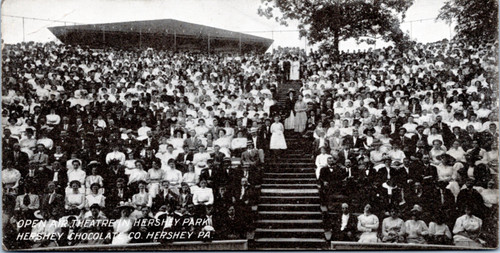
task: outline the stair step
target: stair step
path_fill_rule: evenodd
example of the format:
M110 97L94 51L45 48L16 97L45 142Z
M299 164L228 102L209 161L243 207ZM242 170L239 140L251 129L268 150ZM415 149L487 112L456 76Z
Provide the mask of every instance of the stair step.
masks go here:
M317 229L303 228L299 228L281 229L272 229L258 228L254 231L257 232L274 232L278 233L289 232L295 232L300 233L305 232L318 233L323 233L324 231L324 229Z
M313 195L313 196L319 193L319 191L316 187L316 189L261 189L261 195L299 195L303 196L304 195Z
M307 204L287 203L283 204L283 203L278 204L274 203L270 203L268 204L259 204L258 206L258 210L261 211L285 211L283 210L292 211L316 211L320 210L320 204L313 204L305 203Z
M257 220L256 223L269 224L269 223L288 224L321 224L322 222L322 220L318 219L311 219L295 220L297 219L289 220L285 220L267 219L260 219L262 220Z
M270 182L283 183L287 182L292 183L311 182L315 182L318 180L315 178L263 178L264 183L265 182L272 183Z
M265 170L266 173L299 173L303 175L305 174L308 176L312 176L309 174L315 173L315 169L311 168L296 167L280 166L278 167L270 167Z
M324 238L324 229L312 228L257 228L255 231L255 236L259 238L279 237L280 238L290 237L301 238Z
M284 162L280 162L278 163L269 163L267 164L268 168L296 168L311 169L315 169L316 167L314 163L294 163Z
M310 242L323 243L327 241L325 239L313 238L258 238L254 240L257 242L296 242L296 240L300 241L301 242Z
M264 188L284 188L291 189L289 188L298 189L305 189L314 188L318 188L318 184L269 184L265 183L267 184L261 184L261 187Z
M293 172L288 173L278 172L280 173L274 172L268 172L264 173L264 177L265 176L268 178L274 178L272 177L281 178L316 178L316 174L311 169L311 172L305 172L301 173Z
M289 203L290 204L315 204L320 203L320 201L319 197L315 196L295 196L291 197L283 196L265 196L265 195L260 197L260 203L265 204ZM299 198L301 197L306 197L304 198Z
M323 249L327 249L329 245L325 239L315 238L301 238L294 237L290 238L257 238L253 244L255 248L260 248L264 247L268 249L272 249L277 250L285 248L288 249L293 249L300 250L306 248Z
M319 210L317 211L259 211L258 213L258 217L262 219L289 219L293 218L300 219L310 219L314 218L316 219L320 219L322 218L322 214Z

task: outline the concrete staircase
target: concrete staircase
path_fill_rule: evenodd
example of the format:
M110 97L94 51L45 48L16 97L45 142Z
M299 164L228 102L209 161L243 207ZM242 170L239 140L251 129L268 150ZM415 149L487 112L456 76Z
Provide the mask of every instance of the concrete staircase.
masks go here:
M288 148L277 160L267 159L268 169L264 170L261 188L260 200L257 206L257 218L255 222L255 232L249 242L249 248L253 250L316 250L328 248L323 222L323 216L319 196L319 190L314 171L314 163L309 149L301 135L291 132L285 132ZM280 100L285 97L290 86L284 85L278 91ZM300 85L292 84L297 92Z

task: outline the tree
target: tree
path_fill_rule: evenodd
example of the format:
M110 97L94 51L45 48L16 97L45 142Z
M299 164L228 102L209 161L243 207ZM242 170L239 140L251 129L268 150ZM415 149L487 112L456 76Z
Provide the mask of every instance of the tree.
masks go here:
M457 24L454 28L456 32L456 37L470 41L484 41L497 39L498 33L498 0L447 0L441 9L437 19L445 20L448 23L456 22Z
M353 38L360 42L373 42L373 38L380 38L386 41L394 41L396 45L403 45L405 41L409 41L409 37L401 31L399 14L403 20L405 13L409 7L413 4L413 0L262 0L257 13L270 19L273 18L282 25L288 25L289 21L295 20L299 22L298 26L300 37L306 37L310 44L319 43L326 44L330 44L338 54L339 42L349 38Z

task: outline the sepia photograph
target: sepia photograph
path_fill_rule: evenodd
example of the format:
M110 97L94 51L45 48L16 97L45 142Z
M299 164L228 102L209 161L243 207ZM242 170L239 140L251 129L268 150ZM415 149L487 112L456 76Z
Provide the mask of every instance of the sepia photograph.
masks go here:
M474 250L498 249L499 225L499 88L498 0L1 0L2 160L2 250L9 251L245 251Z

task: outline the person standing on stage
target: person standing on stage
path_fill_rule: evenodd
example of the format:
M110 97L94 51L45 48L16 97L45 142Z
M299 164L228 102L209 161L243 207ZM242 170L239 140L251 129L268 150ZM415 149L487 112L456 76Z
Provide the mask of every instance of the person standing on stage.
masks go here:
M290 80L299 80L300 76L300 62L298 58L299 57L294 57L292 63L291 61L290 74Z
M276 158L277 158L281 152L281 150L286 150L287 146L286 141L284 135L284 128L283 124L279 121L280 117L279 116L275 116L274 118L274 122L271 126L271 134L270 145L270 149L275 159Z
M306 114L307 109L307 105L303 100L303 95L299 94L296 102L294 106L294 109L296 113L295 115L294 122L294 131L298 133L303 133L306 127L307 119L307 112Z
M288 94L288 98L286 100L285 104L286 118L284 123L285 125L285 129L287 130L294 129L295 119L295 108L296 100L294 97L294 92L291 88Z

